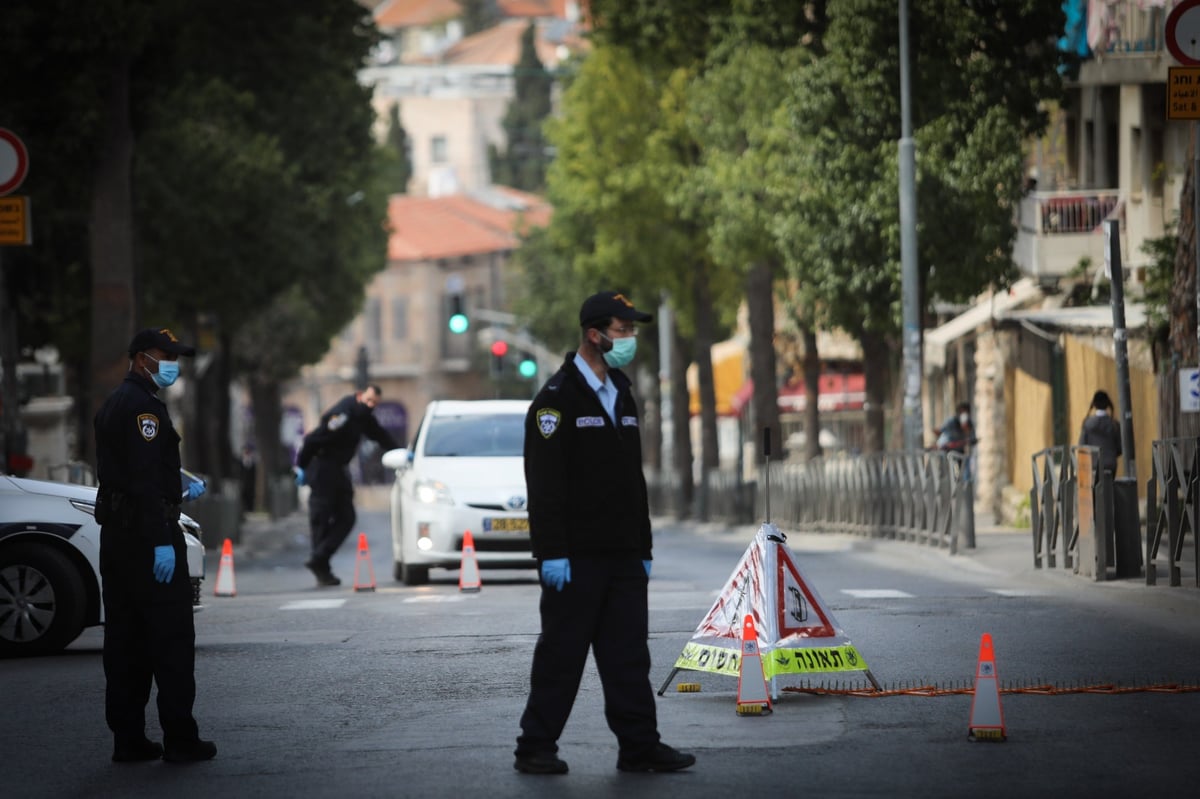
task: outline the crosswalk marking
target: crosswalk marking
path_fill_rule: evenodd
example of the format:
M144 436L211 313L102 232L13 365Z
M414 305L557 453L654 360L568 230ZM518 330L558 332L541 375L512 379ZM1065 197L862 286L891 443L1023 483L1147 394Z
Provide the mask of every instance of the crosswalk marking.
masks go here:
M1033 589L1019 589L991 588L988 591L995 594L1007 597L1034 597L1045 596L1044 592Z
M842 593L850 595L856 598L867 599L913 598L913 595L903 591L892 589L841 589Z
M282 610L297 610L330 609L339 608L345 604L346 598L334 598L328 599L297 600L288 602L279 607Z

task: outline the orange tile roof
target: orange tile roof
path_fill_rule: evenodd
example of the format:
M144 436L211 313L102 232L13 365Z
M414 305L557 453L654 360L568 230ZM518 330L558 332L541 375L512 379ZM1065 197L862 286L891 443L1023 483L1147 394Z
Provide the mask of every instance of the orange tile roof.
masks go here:
M391 227L387 258L392 261L412 261L454 257L514 249L518 244L517 233L528 226L541 226L549 223L550 207L537 196L502 187L492 187L508 199L524 205L524 211L501 208L463 194L433 198L393 195L389 203L389 220Z
M385 29L395 29L408 27L427 26L458 18L463 13L460 4L454 0L388 0L375 8L374 19L378 28Z
M536 17L565 16L555 6L564 5L553 0L498 0L497 4L502 15L508 17Z
M524 19L508 19L490 28L456 42L440 58L441 64L456 65L515 65L520 59L522 35L530 22ZM559 61L556 45L548 42L539 35L535 37L535 47L539 59L546 68L554 68Z

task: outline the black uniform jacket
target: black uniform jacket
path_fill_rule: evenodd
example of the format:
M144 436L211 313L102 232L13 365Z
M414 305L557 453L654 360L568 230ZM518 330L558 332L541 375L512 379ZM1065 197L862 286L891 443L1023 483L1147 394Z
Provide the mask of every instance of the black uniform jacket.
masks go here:
M99 488L97 518L103 524L115 524L131 531L133 539L127 543L154 546L173 545L182 493L180 471L179 436L174 427L166 405L156 394L154 383L132 370L105 401L94 420Z
M399 446L390 434L378 422L369 407L357 401L355 395L346 395L322 415L319 425L305 436L300 452L297 457L297 465L305 469L314 456L344 465L349 463L356 453L361 437L365 435L378 443L386 450L394 449Z
M628 377L616 369L609 372L618 392L615 424L575 364L572 352L558 372L547 381L532 403L526 419L524 460L533 555L540 559L633 553L646 560L651 558L652 539L645 478L643 472L638 413Z
M1109 414L1103 415L1090 415L1083 422L1078 443L1081 446L1091 446L1100 448L1101 468L1115 472L1117 459L1122 453L1120 424Z

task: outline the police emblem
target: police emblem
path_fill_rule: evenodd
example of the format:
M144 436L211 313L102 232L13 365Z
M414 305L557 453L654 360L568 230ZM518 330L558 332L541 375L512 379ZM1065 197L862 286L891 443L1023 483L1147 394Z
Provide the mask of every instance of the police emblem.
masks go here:
M536 416L539 429L544 438L549 438L555 433L561 420L561 414L556 410L549 408L545 408L538 411Z
M327 423L327 428L331 431L335 431L341 428L346 423L348 416L344 412L331 417Z
M159 421L155 415L147 413L138 415L137 421L141 435L147 442L152 441L156 438L159 428Z

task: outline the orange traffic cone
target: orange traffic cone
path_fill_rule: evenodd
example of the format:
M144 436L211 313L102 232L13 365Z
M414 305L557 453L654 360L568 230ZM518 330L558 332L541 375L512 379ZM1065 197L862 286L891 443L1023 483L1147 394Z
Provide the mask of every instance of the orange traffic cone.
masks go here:
M222 552L219 563L214 592L214 596L226 596L231 597L236 596L236 591L233 560L232 545L231 539L225 538L222 548Z
M970 718L968 739L972 741L983 740L1004 742L1007 737L1000 700L993 647L990 634L984 633L981 639Z
M772 706L766 684L758 643L756 629L751 615L747 614L743 621L743 631L742 652L739 667L738 693L736 710L739 715L758 715L771 712Z
M376 583L367 540L365 533L359 533L358 548L356 559L354 581L354 591L359 592L375 591ZM362 582L360 578L361 568L364 562L366 574L369 578L369 582Z
M459 584L460 592L478 592L481 588L480 574L476 556L472 533L468 529L464 534L462 546L462 554Z

